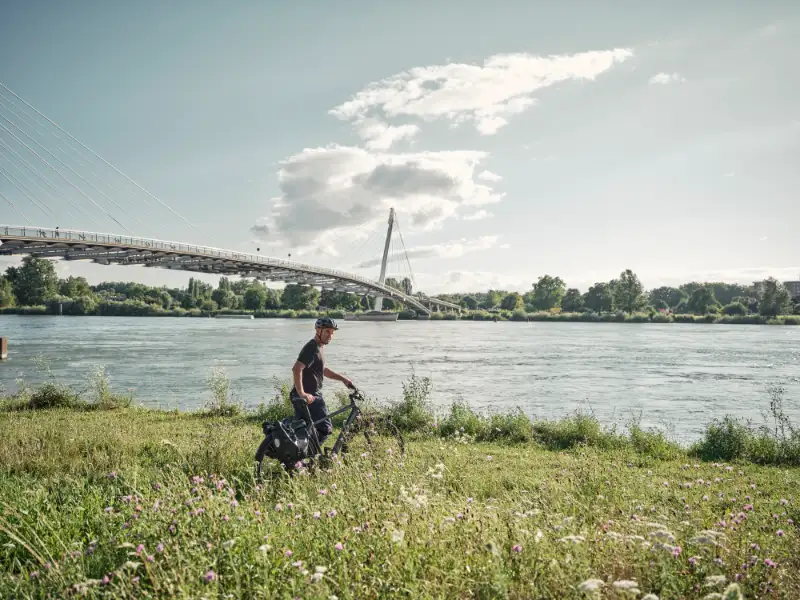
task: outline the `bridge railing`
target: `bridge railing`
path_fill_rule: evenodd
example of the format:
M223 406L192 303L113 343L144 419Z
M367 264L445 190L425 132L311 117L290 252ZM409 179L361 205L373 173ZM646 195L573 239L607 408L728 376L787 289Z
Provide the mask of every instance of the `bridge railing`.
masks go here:
M94 243L110 246L121 246L145 250L192 254L206 257L256 263L272 267L281 267L294 271L302 271L319 275L328 276L364 284L412 304L419 304L419 299L364 277L343 271L275 258L200 245L132 236L65 229L38 227L14 226L0 226L5 237L36 239L51 242L67 241L90 244Z

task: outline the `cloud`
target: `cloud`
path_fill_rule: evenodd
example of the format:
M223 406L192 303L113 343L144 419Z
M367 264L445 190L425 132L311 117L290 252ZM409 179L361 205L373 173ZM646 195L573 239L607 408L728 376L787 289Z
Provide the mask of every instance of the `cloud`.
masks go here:
M368 85L349 100L329 110L337 118L350 122L363 143L363 147L332 144L326 147L306 148L281 162L278 173L279 195L272 199L269 213L249 229L260 240L291 250L294 255L321 253L338 256L342 239L348 244L365 237L387 218L389 207L395 207L404 227L419 230L437 229L448 219L466 214L465 220L479 220L492 215L479 207L500 201L504 196L493 188L502 176L480 167L487 153L470 150L405 152L389 151L398 141L415 139L422 124L441 118L455 124L471 122L481 134L492 134L507 123L508 118L529 108L534 102L533 95L539 90L567 80L591 80L633 55L629 49L619 49L542 57L523 53L491 55L481 66L453 63L414 68Z
M454 63L413 68L368 85L349 100L333 108L330 112L339 119L350 121L361 127L366 123L382 122L398 118L412 118L427 122L442 118L457 124L471 121L481 134L491 135L507 124L509 117L524 112L536 102L533 96L537 91L567 80L591 80L634 55L630 49L600 50L567 55L538 56L525 53L499 54L490 57L481 65Z
M479 220L493 216L491 213L483 209L480 209L473 213L462 217L465 220Z
M680 83L685 81L684 77L678 73L673 73L669 74L664 72L660 72L650 78L649 83L652 84L657 84L666 85L672 83Z
M406 227L419 230L427 230L437 227L443 220L454 216L461 207L479 206L500 201L502 197L488 185L476 182L475 173L486 153L473 151L451 151L408 153L382 153L349 146L332 146L325 148L306 149L283 161L278 176L281 195L274 199L270 214L250 230L267 231L301 253L317 248L336 254L334 241L346 236L351 240L361 237L387 218L390 206L396 208Z
M387 150L397 141L413 137L420 131L418 126L409 124L397 126L393 126L377 119L364 119L357 124L357 131L359 135L365 142L366 149L375 150Z
M486 181L493 182L497 182L503 178L499 175L487 170L483 170L478 176L479 179Z
M416 273L415 278L419 288L430 294L480 292L489 289L498 289L523 293L531 290L530 277L514 274L498 274L493 272L460 270L452 270L444 273Z
M444 258L457 258L472 252L489 249L495 246L499 238L495 235L488 235L473 239L464 238L437 244L410 248L404 253L396 253L388 257L388 262L392 262L405 259L405 255L409 258L427 258L431 257ZM382 256L361 262L353 267L357 269L372 267L381 264Z

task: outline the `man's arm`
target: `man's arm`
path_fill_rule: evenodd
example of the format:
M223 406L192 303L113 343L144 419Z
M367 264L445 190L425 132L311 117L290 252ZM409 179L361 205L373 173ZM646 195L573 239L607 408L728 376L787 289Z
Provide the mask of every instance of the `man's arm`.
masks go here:
M346 387L350 388L354 387L352 381L348 378L337 373L333 371L327 367L325 367L323 373L325 377L336 380L341 381Z
M309 403L314 400L312 396L304 391L302 379L302 373L305 367L304 363L298 360L297 360L292 368L293 380L295 388L299 396L305 399Z

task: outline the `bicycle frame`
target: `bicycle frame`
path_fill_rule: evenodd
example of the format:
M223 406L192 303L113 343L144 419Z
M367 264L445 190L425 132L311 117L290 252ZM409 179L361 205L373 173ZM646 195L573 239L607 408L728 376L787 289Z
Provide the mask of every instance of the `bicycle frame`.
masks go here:
M311 419L310 411L307 403L303 400L304 417L303 415L304 424L299 426L295 427L295 431L299 431L303 426L308 429L314 444L314 455L322 453L322 448L319 442L316 429L316 425L324 421L349 410L350 412L330 452L331 456L339 453L344 443L344 438L353 422L362 413L355 401L356 397L362 396L358 390L354 390L349 394L350 402L348 405L329 413L325 416L315 421Z

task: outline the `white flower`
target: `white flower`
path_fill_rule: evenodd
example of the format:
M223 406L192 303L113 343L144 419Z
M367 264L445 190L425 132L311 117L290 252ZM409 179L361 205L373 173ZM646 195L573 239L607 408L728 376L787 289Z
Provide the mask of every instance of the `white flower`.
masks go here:
M705 578L704 587L711 587L720 585L726 582L726 575L712 575Z
M599 590L604 584L603 580L597 579L588 579L580 584L578 587L579 590L585 592L593 592Z
M659 600L659 598L656 594L650 593L649 593L643 597L642 600Z
M615 581L612 585L616 588L623 591L634 594L638 595L640 592L638 585L638 582L631 580L618 580L620 581Z

